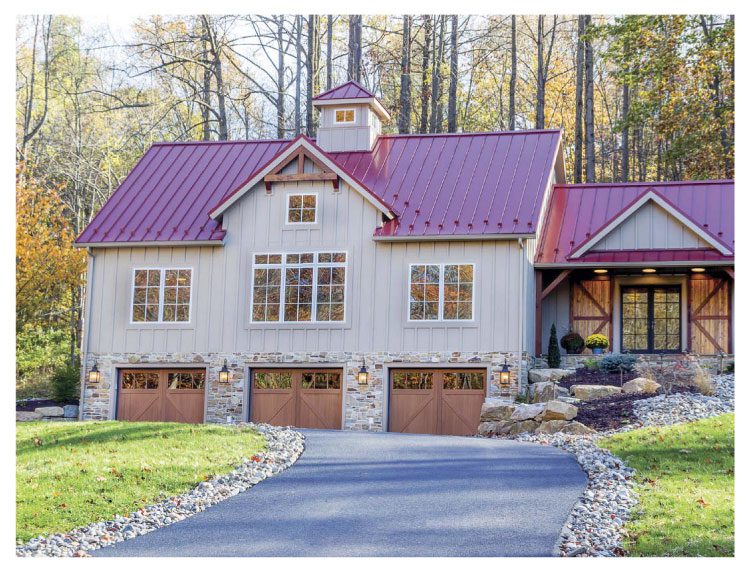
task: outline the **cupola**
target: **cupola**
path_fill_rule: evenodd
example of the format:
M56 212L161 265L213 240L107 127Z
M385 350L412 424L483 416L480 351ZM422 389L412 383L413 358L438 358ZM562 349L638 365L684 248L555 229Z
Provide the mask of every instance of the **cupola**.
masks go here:
M381 124L390 120L390 116L375 95L353 80L342 85L320 94L313 98L313 104L320 112L319 126L317 132L317 143L323 150L332 152L349 151L370 151L381 132Z

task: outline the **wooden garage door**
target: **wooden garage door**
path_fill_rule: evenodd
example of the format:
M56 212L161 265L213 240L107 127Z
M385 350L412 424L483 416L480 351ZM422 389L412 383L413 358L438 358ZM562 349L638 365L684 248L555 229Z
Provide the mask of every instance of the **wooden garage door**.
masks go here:
M453 435L476 435L481 409L486 393L486 370L470 369L403 369L391 371L389 430L395 432Z
M158 421L196 423L203 423L204 414L205 370L178 369L166 370L125 369L120 371L117 418L126 421Z
M260 369L254 371L251 398L251 421L281 426L294 426L304 428L329 429L340 429L342 418L342 371L327 369L301 370L296 369Z

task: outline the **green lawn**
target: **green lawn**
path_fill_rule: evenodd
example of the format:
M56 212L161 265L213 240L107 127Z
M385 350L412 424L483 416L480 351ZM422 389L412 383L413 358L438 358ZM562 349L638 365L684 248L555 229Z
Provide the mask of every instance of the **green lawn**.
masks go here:
M17 539L25 541L40 534L65 531L96 521L110 519L116 514L125 515L144 505L156 502L161 498L185 492L207 478L230 471L244 457L248 458L264 447L264 439L251 429L229 428L216 425L195 425L168 423L130 423L109 421L105 422L41 422L17 424L17 510L16 525Z
M688 424L662 428L648 428L614 436L600 443L637 470L640 503L636 510L644 510L626 525L629 535L628 552L634 556L732 556L734 552L734 414L728 414Z

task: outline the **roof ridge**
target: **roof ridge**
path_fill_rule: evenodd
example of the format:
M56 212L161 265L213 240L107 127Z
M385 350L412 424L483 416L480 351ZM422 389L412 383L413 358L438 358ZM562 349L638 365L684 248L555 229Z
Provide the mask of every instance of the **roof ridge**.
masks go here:
M533 129L529 130L498 131L476 132L448 133L420 133L398 134L382 134L378 136L378 140L386 138L426 138L449 137L487 136L513 135L528 134L551 134L560 133L563 129Z
M255 140L212 140L206 141L202 140L188 141L160 141L152 143L151 146L167 146L190 145L211 145L234 144L270 143L280 143L289 142L294 139L259 139Z
M567 189L568 188L602 188L625 187L675 186L684 185L710 185L735 184L735 179L714 179L710 180L658 181L634 182L609 182L569 184L555 184L555 188Z

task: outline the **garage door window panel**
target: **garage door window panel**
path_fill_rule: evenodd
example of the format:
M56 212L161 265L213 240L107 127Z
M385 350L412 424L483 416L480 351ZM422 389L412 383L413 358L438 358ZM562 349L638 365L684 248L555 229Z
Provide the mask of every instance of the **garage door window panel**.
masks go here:
M452 390L484 390L484 372L448 372L444 374L443 383L443 389Z
M254 374L254 385L255 389L292 389L292 376L290 373L282 372L258 372Z
M205 372L201 371L195 372L172 372L168 374L168 383L169 389L177 390L190 389L204 389L205 383Z
M430 372L393 372L393 385L394 389L405 389L428 390L433 389L433 374Z
M341 389L341 377L339 373L331 372L316 372L314 373L306 373L302 375L302 389Z
M158 389L159 383L159 376L158 372L122 372L121 377L121 389L132 390L136 389L151 390Z

